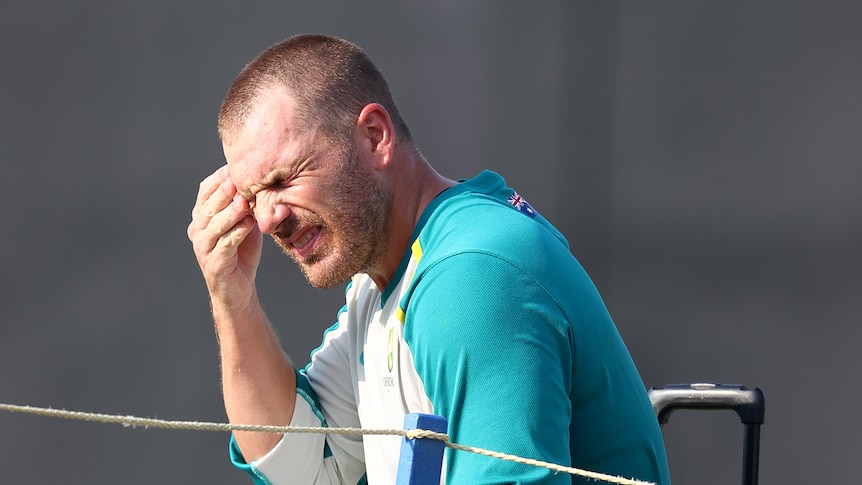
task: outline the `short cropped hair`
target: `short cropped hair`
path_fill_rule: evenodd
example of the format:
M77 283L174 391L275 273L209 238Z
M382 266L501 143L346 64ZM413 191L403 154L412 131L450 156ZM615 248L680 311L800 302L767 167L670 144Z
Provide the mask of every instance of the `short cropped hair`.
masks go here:
M358 115L367 104L378 103L386 109L392 121L397 139L403 142L412 142L412 136L394 102L386 79L360 47L337 37L317 34L296 35L272 46L260 54L241 71L229 89L219 110L218 131L222 141L227 142L243 128L261 96L273 88L282 86L296 103L298 114L309 130L317 130L337 143L345 142L356 122Z

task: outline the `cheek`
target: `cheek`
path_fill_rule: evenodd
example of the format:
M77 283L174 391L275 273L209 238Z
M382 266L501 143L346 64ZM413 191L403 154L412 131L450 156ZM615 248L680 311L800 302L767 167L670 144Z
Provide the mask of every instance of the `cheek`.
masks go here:
M337 188L326 185L319 186L307 186L288 189L286 196L280 200L284 203L301 219L312 219L316 220L323 219L330 220L342 212L351 210L357 201L349 197L344 197Z

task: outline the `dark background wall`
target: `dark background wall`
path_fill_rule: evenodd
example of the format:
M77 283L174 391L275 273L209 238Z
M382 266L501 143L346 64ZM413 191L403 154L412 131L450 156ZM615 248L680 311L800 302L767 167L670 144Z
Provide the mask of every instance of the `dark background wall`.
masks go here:
M240 68L263 48L293 33L318 31L340 35L363 45L388 76L400 106L427 157L444 175L469 178L486 166L498 171L566 234L603 295L649 386L688 381L719 381L763 387L768 403L762 450L761 483L851 483L858 477L859 391L862 248L862 136L862 8L857 1L716 2L696 1L618 2L433 2L395 6L385 2L212 2L197 4L156 0L148 2L5 2L0 15L0 204L4 220L0 256L0 402L185 420L223 421L216 349L204 287L185 233L199 180L223 163L214 118L224 92ZM227 463L225 434L135 429L2 413L0 417L0 483L248 483ZM304 361L341 304L342 292L310 289L292 263L268 245L258 287L287 348L297 361ZM738 480L742 430L732 413L678 413L665 431L675 483L733 483Z

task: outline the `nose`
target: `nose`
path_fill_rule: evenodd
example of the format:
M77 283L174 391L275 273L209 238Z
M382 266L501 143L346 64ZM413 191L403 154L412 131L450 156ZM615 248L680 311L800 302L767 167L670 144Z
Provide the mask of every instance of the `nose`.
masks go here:
M253 213L261 232L267 234L272 234L278 231L279 227L290 214L290 210L287 205L279 203L257 203L253 209Z

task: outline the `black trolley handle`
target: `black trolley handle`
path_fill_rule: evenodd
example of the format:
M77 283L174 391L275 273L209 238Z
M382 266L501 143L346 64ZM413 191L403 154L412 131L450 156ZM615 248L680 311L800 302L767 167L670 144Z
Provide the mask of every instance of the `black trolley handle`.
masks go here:
M750 390L740 385L704 383L694 384L675 384L649 390L649 396L660 425L667 423L672 413L678 409L731 409L735 411L744 425L743 473L742 481L744 485L757 485L758 481L760 435L760 426L764 423L765 411L765 399L763 391L758 388Z

